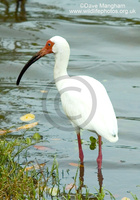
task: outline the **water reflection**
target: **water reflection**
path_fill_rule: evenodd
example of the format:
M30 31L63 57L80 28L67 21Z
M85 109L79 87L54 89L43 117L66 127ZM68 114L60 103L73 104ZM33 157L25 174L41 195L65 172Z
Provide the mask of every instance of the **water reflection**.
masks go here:
M26 0L16 0L15 5L16 3L15 8L15 12L13 13L9 11L10 5L11 7L12 2L10 2L6 0L0 0L0 4L1 3L5 5L5 12L3 16L1 13L1 19L2 17L3 21L6 21L13 18L16 20L14 21L26 21L26 12L25 8Z
M84 185L84 165L82 162L79 167L79 171L80 171L79 175L79 179L80 185L77 191L79 192L77 193L81 193L82 188L87 186ZM97 173L97 178L99 185L99 193L103 192L102 191L103 181L102 169L100 168L98 168ZM97 199L95 198L89 198L92 199Z
M16 13L15 11L16 16L16 20L21 19L22 20L26 20L26 13L25 8L26 0L17 0L16 3ZM19 10L19 6L20 8L20 13Z

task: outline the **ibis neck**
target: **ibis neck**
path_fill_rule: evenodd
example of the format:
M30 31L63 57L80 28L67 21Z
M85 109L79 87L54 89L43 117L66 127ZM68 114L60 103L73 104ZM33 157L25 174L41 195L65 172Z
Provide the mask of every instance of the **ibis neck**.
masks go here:
M61 90L62 86L63 85L65 80L66 80L66 77L68 77L67 69L69 58L69 52L65 52L63 55L63 53L59 53L55 54L55 59L54 74L54 78L56 86L58 90Z

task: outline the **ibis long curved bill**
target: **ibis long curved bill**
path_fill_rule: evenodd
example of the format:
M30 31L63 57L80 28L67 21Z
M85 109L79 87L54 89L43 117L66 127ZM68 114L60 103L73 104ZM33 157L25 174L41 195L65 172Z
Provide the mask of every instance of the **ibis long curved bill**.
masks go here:
M45 46L37 53L27 62L21 71L17 79L16 85L17 84L18 86L22 77L26 71L31 65L42 57L46 55L46 54L53 53L52 48L54 44L52 41L48 40Z

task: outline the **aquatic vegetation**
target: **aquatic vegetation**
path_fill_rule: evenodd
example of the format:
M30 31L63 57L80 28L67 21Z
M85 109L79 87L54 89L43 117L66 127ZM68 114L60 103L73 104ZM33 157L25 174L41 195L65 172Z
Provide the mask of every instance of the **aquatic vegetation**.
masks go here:
M0 139L0 153L1 157L0 162L0 199L12 199L16 200L23 199L31 199L35 200L39 199L43 200L50 199L53 197L56 199L68 200L72 199L79 200L104 200L107 194L111 200L115 200L115 198L111 192L103 187L99 190L96 189L96 193L91 193L88 188L88 186L83 185L83 182L78 175L79 174L79 170L83 169L83 166L79 165L76 166L77 168L75 176L73 179L73 183L66 185L61 185L61 180L59 176L59 165L55 157L50 170L46 165L46 163L39 164L37 160L35 165L28 166L27 162L23 168L19 162L19 158L21 154L25 150L27 151L30 146L36 144L29 138L24 139L14 139L10 141ZM131 194L134 200L138 200L137 196L132 193Z
M30 113L27 114L21 117L20 118L21 121L30 121L34 119L35 119L35 115L34 115Z
M0 153L1 157L0 162L0 199L29 199L29 198L33 199L35 196L35 185L36 185L33 178L26 173L24 173L24 168L21 167L19 163L15 161L20 153L25 149L26 149L31 145L25 140L16 139L12 141L0 140Z

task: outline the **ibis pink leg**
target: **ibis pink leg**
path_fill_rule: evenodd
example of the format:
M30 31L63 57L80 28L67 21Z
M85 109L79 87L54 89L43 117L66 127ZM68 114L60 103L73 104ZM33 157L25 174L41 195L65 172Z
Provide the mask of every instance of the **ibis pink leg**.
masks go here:
M84 156L82 148L81 140L80 133L78 133L77 136L78 142L79 152L79 156L81 164L83 164Z
M98 143L99 147L99 151L97 159L98 169L101 169L102 163L102 149L101 144L102 146L102 141L101 136L98 136L98 140L99 144Z

